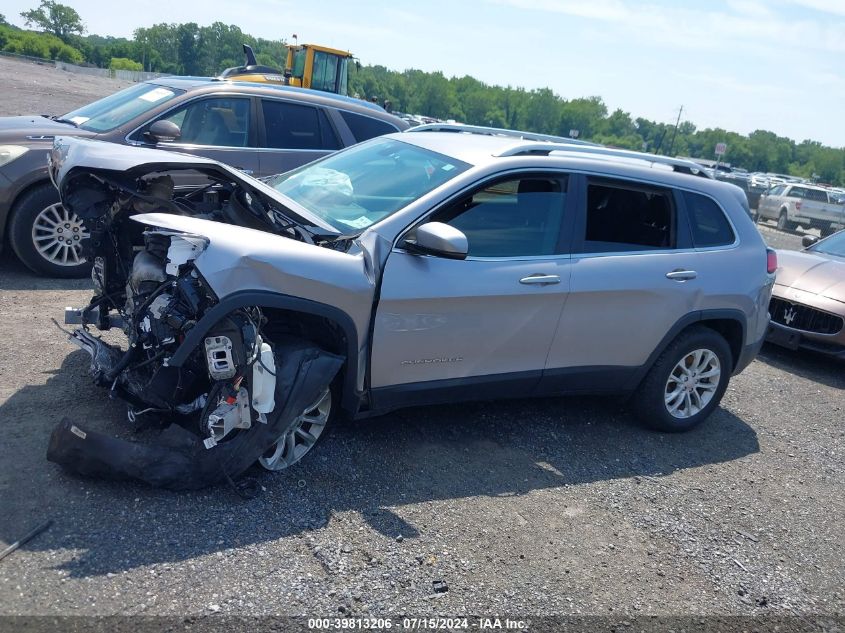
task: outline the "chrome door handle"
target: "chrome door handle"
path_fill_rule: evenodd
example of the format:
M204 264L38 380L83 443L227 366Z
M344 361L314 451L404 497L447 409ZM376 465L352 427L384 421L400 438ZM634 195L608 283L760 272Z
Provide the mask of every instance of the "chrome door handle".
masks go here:
M561 279L558 275L535 274L523 278L519 280L521 284L532 285L534 284L539 285L555 284L560 283Z
M668 279L678 281L682 281L691 280L697 278L697 272L690 270L684 270L678 269L665 274Z

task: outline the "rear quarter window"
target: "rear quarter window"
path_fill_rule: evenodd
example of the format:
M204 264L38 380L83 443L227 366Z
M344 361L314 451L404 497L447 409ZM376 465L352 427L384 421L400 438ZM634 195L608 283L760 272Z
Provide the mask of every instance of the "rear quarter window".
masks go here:
M685 202L694 244L696 248L723 246L732 244L735 240L735 234L724 212L718 204L710 198L702 195L690 192L683 192Z
M356 114L346 111L341 110L340 113L356 140L360 142L379 136L399 131L396 127L384 121L372 117Z

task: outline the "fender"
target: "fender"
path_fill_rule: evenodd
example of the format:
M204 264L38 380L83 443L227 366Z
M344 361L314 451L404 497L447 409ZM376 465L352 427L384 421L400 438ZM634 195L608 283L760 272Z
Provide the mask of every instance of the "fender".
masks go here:
M739 309L709 309L691 312L680 318L669 330L643 365L637 370L630 386L632 390L636 388L660 356L674 339L679 335L681 331L693 324L709 320L729 320L738 322L741 327L741 347L740 352L733 360L735 370L738 365L742 351L746 345L747 327L746 315Z
M215 306L208 310L187 335L168 362L168 366L181 367L197 347L201 345L207 332L229 313L240 308L251 306L282 309L324 317L337 323L343 331L347 341L346 355L348 368L345 374L341 402L341 408L355 414L359 407L362 395L356 389L356 376L358 364L358 336L354 322L348 314L336 307L306 299L264 291L251 291L247 290L234 293L220 300Z

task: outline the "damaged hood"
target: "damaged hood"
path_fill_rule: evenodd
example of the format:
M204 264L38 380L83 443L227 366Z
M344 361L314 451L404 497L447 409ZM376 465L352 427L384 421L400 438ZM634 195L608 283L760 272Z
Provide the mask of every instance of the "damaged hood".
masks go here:
M173 170L195 170L210 174L215 174L235 183L263 197L276 206L286 211L304 225L318 227L323 235L340 235L336 229L297 203L266 184L218 161L193 155L135 146L126 146L108 142L64 136L56 136L49 157L49 173L64 202L68 185L76 175L90 173L112 173L123 178L127 176L136 177L145 174Z
M779 266L776 283L786 287L811 293L845 303L845 261L807 251L802 252L779 250L778 255Z

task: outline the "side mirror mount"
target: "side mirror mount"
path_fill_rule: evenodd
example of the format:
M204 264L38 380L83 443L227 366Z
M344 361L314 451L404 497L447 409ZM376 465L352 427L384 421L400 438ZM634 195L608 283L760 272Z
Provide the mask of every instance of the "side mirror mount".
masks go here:
M818 242L819 238L815 236L811 235L804 235L802 239L802 246L806 248L811 246Z
M418 254L430 255L459 260L465 259L468 253L468 240L464 233L450 225L438 222L428 222L416 228L416 238L404 241L404 247L411 252Z
M144 134L147 139L154 143L167 142L171 142L176 140L181 137L181 131L178 125L169 120L159 120L154 122Z

